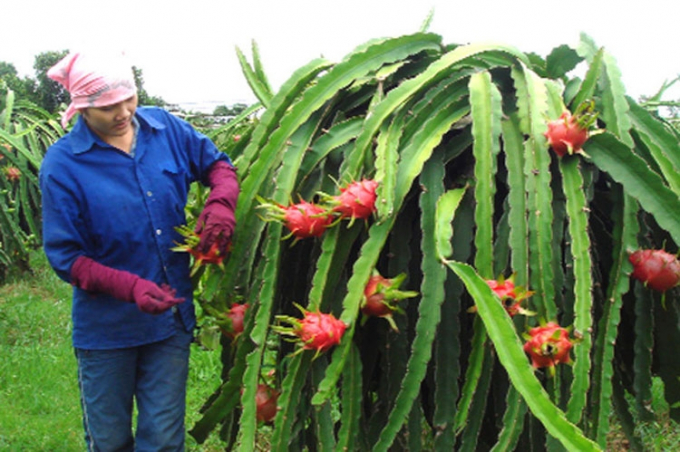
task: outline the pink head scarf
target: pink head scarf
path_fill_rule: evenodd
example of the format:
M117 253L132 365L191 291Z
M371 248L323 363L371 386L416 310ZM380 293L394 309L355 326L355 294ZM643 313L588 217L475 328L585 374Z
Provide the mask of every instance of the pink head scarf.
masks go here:
M97 55L77 53L70 53L50 69L47 73L48 77L64 86L71 96L71 102L62 117L62 125L64 129L77 110L92 107L102 107L118 103L131 97L137 92L132 68L122 53L110 55L98 54Z

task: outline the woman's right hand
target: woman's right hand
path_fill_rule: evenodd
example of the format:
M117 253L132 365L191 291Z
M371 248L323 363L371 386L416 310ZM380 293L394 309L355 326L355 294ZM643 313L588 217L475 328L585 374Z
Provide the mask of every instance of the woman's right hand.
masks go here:
M114 269L103 265L85 256L80 256L73 265L71 271L72 283L83 290L108 294L123 301L136 303L141 311L151 314L159 314L186 300L176 297L176 290L164 283L160 286L153 282L126 271Z
M159 314L171 308L176 305L185 301L185 298L177 298L175 289L166 284L159 286L155 283L145 279L139 278L135 283L132 289L132 293L134 301L141 311L151 314Z

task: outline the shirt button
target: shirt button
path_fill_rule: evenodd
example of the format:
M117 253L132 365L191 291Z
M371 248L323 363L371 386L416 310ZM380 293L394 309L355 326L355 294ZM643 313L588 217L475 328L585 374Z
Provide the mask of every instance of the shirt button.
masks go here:
M156 232L157 235L161 235L162 233L161 229L157 229Z
M146 193L148 197L151 197L152 196L152 192L151 191L147 191L147 193Z

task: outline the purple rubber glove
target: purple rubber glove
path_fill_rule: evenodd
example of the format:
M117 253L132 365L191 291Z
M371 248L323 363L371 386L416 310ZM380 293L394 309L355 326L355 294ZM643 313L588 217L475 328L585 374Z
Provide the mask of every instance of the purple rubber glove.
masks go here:
M159 286L153 282L142 278L138 278L132 289L134 300L141 311L151 314L159 314L186 300L185 299L176 297L176 290L166 284Z
M217 242L219 252L225 255L235 226L235 218L234 214L239 193L239 186L235 169L232 165L223 161L217 161L209 168L208 181L211 188L211 192L197 221L195 232L200 235L199 252L208 253L213 244Z
M71 269L71 278L74 285L86 291L104 293L123 301L136 303L141 311L151 314L159 314L186 300L176 297L176 290L165 284L159 286L153 282L126 271L114 269L103 265L85 256L81 256L76 260Z

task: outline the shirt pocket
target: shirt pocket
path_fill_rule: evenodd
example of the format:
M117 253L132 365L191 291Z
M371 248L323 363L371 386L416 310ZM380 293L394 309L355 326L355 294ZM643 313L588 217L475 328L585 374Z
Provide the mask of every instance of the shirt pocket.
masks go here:
M159 198L162 202L162 207L178 215L178 219L184 219L184 209L186 205L190 186L190 181L188 171L171 161L161 162L161 177L158 183L154 185L154 190L159 196Z

